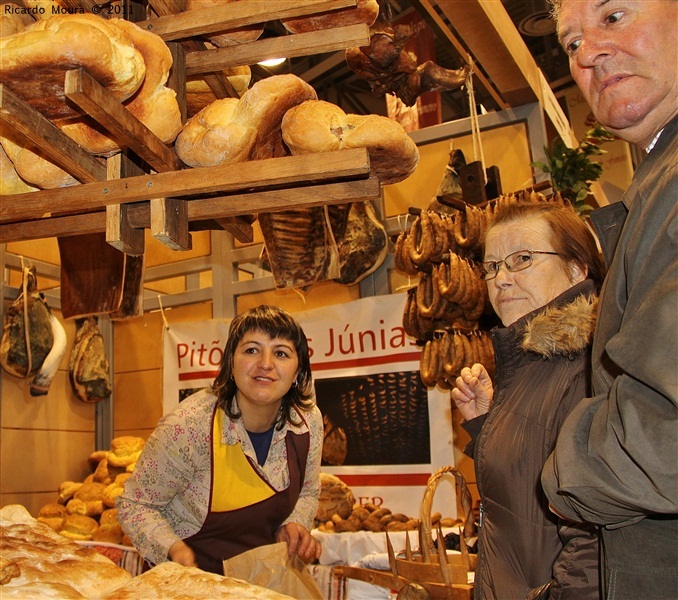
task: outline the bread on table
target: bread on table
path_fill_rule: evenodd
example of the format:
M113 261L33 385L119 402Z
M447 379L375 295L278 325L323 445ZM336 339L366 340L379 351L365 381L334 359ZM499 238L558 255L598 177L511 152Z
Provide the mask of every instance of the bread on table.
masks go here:
M132 579L132 575L93 549L83 547L56 533L48 526L35 520L24 507L19 505L9 505L0 509L0 575L2 579L2 598L54 598L93 599L110 593L123 586ZM68 519L76 520L72 514Z
M419 153L416 145L401 125L388 117L376 115L361 115L347 114L339 107L329 102L312 99L290 109L285 115L282 121L282 129L283 141L294 155L299 155L345 149L358 148L366 148L369 153L371 168L383 184L389 184L401 181L410 175L416 168L419 158Z
M244 581L207 572L194 567L185 567L173 562L164 562L135 577L125 585L107 595L103 595L99 600L145 600L175 598L186 600L218 599L222 600L292 600L289 596L258 586L250 584Z
M193 167L213 166L285 155L280 134L281 119L289 109L307 100L318 98L316 92L310 85L295 75L286 74L274 76L258 81L239 99L226 98L215 101L190 119L177 137L175 148L177 154L182 161Z

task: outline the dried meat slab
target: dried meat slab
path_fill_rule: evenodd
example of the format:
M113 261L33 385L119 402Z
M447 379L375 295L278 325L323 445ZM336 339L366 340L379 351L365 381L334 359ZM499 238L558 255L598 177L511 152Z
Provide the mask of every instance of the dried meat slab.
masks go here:
M141 297L143 281L143 257L135 257L126 255L107 243L103 233L58 238L61 263L61 305L63 318L77 318L105 314L117 319L141 315Z

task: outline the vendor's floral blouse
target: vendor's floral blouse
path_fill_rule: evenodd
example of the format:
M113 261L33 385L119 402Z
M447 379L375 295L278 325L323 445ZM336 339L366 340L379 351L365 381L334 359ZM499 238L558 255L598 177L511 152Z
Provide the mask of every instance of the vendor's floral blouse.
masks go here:
M117 499L118 517L126 534L130 537L139 553L149 562L157 564L168 560L168 550L175 541L185 539L199 531L207 515L210 495L211 475L211 439L212 415L218 398L206 389L187 398L173 411L161 419L156 429L148 440L131 477L127 480L123 494ZM310 530L317 510L320 487L320 471L323 437L322 415L316 405L309 411L292 411L292 416L301 421L299 426L288 424L281 430L275 430L265 465L258 466L255 452L241 419L233 421L224 415L222 444L241 444L244 452L271 486L278 491L286 489L289 484L285 439L287 432L310 433L310 444L304 482L299 499L293 511L283 524L295 521Z

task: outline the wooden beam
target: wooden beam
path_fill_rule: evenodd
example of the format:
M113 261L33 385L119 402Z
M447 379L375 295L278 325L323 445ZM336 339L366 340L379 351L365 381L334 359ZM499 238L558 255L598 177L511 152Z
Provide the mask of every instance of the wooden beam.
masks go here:
M364 180L327 183L304 187L263 191L187 201L189 222L198 221L235 219L235 226L242 230L243 236L252 232L246 228L250 213L255 212L271 212L277 210L290 210L302 207L373 200L380 198L380 182L373 176ZM69 236L106 231L106 215L105 210L82 214L40 218L28 221L0 225L0 242L4 243L60 236ZM150 227L150 209L148 201L130 205L127 216L131 227L142 230Z
M370 42L369 28L365 23L293 35L288 35L199 52L189 52L186 57L186 75L195 75L223 70L231 67L251 64L267 59L281 57L289 58L313 55L343 50L349 47L367 46Z
M542 73L506 10L501 2L484 0L437 0L438 6L468 47L472 56L495 84L499 92L509 105L514 107L538 101L566 143L571 145L574 135L568 122L556 100Z
M433 5L429 0L412 0L412 4L416 7L422 16L437 33L439 38L446 39L460 56L466 58L468 54L468 50L456 34L450 28L440 16ZM498 90L495 85L485 74L482 70L476 69L474 73L474 78L479 86L488 93L502 110L510 106Z
M26 138L25 147L38 149L45 158L70 174L80 182L87 183L106 180L107 174L106 164L93 156L64 134L50 121L2 84L0 84L0 122L2 126L19 133Z
M129 177L118 180L84 184L76 186L5 196L0 204L0 222L18 221L42 217L49 213L61 212L66 213L91 211L108 205L167 197L184 197L208 194L223 194L285 186L298 187L336 180L354 178L368 178L370 171L369 156L365 148L269 159ZM240 214L256 212L245 200Z
M172 149L167 146L129 111L109 92L85 71L81 69L66 71L64 91L67 98L74 102L96 120L100 125L106 129L121 147L130 148L158 172L180 169L183 165Z
M215 4L207 8L187 11L169 16L164 16L136 23L141 27L158 35L166 41L186 38L226 31L242 27L266 22L270 20L303 16L338 9L355 7L358 0L268 0L262 5L261 0L242 0L231 3Z

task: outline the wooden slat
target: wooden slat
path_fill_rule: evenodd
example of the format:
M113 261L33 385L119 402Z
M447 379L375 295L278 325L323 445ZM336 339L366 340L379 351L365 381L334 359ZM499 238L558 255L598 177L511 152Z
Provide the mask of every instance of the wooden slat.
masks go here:
M368 45L370 41L369 27L364 23L331 29L265 39L201 52L189 52L186 57L186 75L194 75L226 69L231 67L251 64L267 59L281 57L289 58L319 54Z
M14 130L25 136L28 142L27 146L39 149L46 158L70 174L82 183L87 183L106 180L106 166L104 162L94 157L65 135L50 121L20 98L4 85L0 83L0 122L4 128Z
M157 198L150 201L150 226L151 234L163 244L174 250L186 251L192 249L192 242L188 227L188 200L176 198Z
M262 5L261 0L241 0L233 3L225 3L207 8L193 10L169 16L164 16L136 23L141 27L158 35L165 40L174 40L230 30L271 20L308 15L331 10L357 6L357 0L268 0Z
M132 227L129 222L128 215L130 204L120 204L106 206L106 242L123 253L134 256L142 256L145 251L145 237L143 229L137 229Z
M380 183L374 176L363 180L319 184L311 186L237 194L215 198L188 200L188 222L215 219L220 220L238 217L249 218L249 213L260 213L278 210L288 210L310 206L372 200L380 198ZM106 226L106 212L99 212L38 219L16 223L0 225L0 242L5 243L15 241L84 234L104 231ZM150 228L150 212L149 203L141 202L129 206L128 219L131 226L137 229ZM246 233L243 227L247 225L238 220L238 227Z
M0 208L0 222L19 221L42 217L58 208L61 212L82 212L120 203L147 200L153 198L194 196L198 194L220 194L273 187L306 185L348 178L367 178L370 171L369 155L364 148L279 158L191 169L130 177L119 180L84 184L77 186L4 196ZM255 208L244 202L240 214L256 212Z
M66 72L64 95L83 109L111 134L121 147L130 148L158 172L180 169L182 165L175 153L158 138L114 97L85 71L80 68Z

